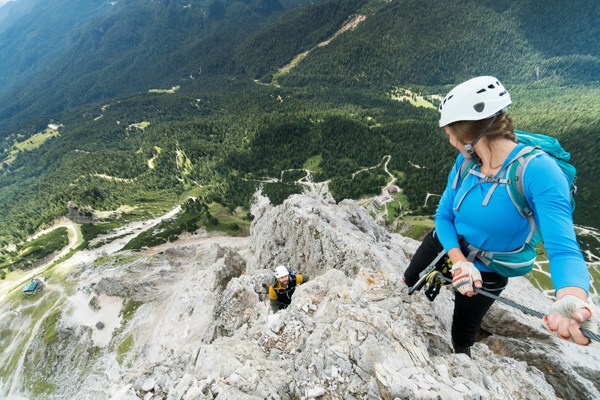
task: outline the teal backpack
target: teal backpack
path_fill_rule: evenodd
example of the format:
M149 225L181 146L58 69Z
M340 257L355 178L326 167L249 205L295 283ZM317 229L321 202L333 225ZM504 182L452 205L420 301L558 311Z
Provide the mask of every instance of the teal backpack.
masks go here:
M515 132L519 143L526 145L518 154L493 177L487 176L475 170L475 162L471 159L464 159L451 187L455 190L469 173L481 179L467 190L458 203L457 210L471 189L484 182L494 182L481 205L486 206L496 188L502 184L507 185L508 194L521 216L528 219L530 227L530 232L521 248L508 252L489 252L478 248L461 239L461 244L468 253L467 259L473 263L475 257L491 269L502 275L507 277L524 275L531 270L537 254L535 248L543 239L541 233L537 228L533 216L533 212L525 197L523 182L523 174L529 162L534 158L544 153L549 155L561 169L568 182L571 193L571 210L575 209L575 202L573 196L577 190L575 183L576 177L576 169L570 162L570 154L564 150L557 139L549 136L516 130Z

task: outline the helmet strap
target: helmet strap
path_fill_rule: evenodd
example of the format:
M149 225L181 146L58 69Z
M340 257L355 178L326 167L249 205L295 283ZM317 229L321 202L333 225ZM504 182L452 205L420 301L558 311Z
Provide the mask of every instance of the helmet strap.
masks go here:
M471 144L464 144L464 149L472 160L474 161L475 165L480 166L481 164L481 160L474 150Z
M497 117L501 112L496 113L487 125L477 136L472 142L464 145L464 149L470 156L478 167L481 165L481 160L479 156L475 153L474 147L477 143L486 133L491 126L495 121Z

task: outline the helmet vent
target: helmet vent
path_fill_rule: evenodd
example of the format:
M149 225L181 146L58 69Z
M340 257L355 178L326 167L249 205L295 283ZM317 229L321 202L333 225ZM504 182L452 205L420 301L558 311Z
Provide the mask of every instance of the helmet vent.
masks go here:
M483 111L485 107L485 103L481 102L474 105L473 107L477 112L481 112Z
M500 93L499 96L502 96L506 94L507 92L508 91L504 91Z
M481 89L475 93L479 93L478 94L486 92L486 89L484 88L482 89Z
M496 87L492 84L491 84L487 87L490 89L494 89Z

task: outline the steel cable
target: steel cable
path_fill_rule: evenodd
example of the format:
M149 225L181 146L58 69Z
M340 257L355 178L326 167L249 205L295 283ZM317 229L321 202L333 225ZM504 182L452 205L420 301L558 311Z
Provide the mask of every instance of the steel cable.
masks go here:
M524 313L532 316L540 318L544 318L546 314L536 310L529 308L504 297L498 296L484 290L476 288L473 288L475 292L503 303L520 310ZM580 327L581 332L589 339L600 343L600 335L588 329L582 328ZM447 282L452 284L452 280L444 276L440 273L438 273L438 277Z

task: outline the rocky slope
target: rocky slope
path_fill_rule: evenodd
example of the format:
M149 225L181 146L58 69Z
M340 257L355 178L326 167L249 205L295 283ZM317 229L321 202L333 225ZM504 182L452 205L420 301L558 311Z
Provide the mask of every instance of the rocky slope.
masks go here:
M280 206L272 206L265 197L257 196L250 239L230 248L216 245L208 249L191 246L170 249L160 253L122 254L129 262L111 261L82 266L69 277L94 299L90 304L98 314L117 299L124 305L116 317L119 326L101 343L96 327L78 324L76 305L66 306L56 320L56 339L51 341L40 339L27 356L33 381L42 379L54 386L53 398L120 399L334 399L547 399L558 398L579 399L600 398L600 352L598 343L585 348L558 340L544 331L541 321L502 305L495 305L483 323L487 336L473 347L474 358L452 354L450 340L452 293L445 289L432 304L421 294L409 296L400 276L419 243L384 230L353 200L336 204L326 192L292 196ZM264 289L271 276L272 267L281 263L311 278L297 289L291 307L272 315ZM522 278L512 279L505 296L533 308L546 311L549 302Z

